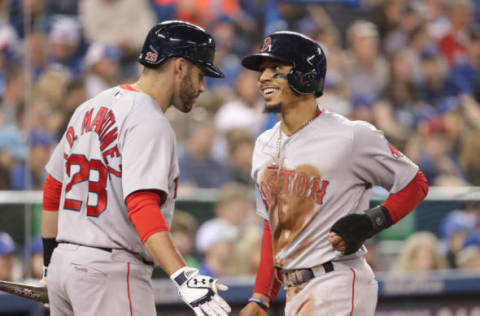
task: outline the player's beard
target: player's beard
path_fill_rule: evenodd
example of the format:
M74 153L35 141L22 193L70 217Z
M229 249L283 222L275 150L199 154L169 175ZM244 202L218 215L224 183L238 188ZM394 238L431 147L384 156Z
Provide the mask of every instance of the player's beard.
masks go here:
M194 103L196 99L199 95L198 91L195 89L191 78L191 74L190 71L189 71L182 81L181 80L179 97L180 97L181 104L178 109L183 112L186 113L191 111Z
M277 103L279 104L276 104L269 106L266 104L265 103L264 108L263 112L266 113L281 113L282 107L282 103Z

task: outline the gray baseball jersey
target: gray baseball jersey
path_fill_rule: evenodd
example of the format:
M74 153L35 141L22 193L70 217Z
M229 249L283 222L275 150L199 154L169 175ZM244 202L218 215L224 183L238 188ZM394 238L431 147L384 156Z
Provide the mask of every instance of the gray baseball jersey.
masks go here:
M291 136L284 135L280 128L280 122L259 136L255 146L252 165L252 177L256 184L257 212L264 218L269 220L273 238L273 248L275 259L275 266L285 269L310 268L331 260L348 258L333 248L328 240L329 230L338 219L348 214L361 212L369 208L370 192L372 185L380 185L392 193L398 192L412 180L418 171L418 167L386 141L383 133L367 122L349 120L340 115L324 111L309 124ZM367 250L363 246L358 252L347 257L363 256Z
M128 84L107 90L79 106L72 116L66 132L57 146L46 167L48 173L63 184L61 197L57 240L89 246L111 248L121 248L139 254L149 261L153 261L143 245L133 225L129 220L124 200L134 191L152 189L164 191L167 196L161 208L166 221L170 224L173 214L179 171L177 157L175 136L170 124L154 99L146 94L134 91Z

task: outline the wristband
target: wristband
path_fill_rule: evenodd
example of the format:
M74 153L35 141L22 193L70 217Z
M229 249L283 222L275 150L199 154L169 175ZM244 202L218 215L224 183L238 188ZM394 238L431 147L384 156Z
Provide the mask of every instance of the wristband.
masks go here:
M259 305L263 310L268 311L269 308L266 303L262 300L258 298L252 297L248 299L248 302L253 302Z
M44 260L43 264L46 268L50 263L51 257L54 250L57 247L58 243L55 238L42 238L43 248L43 256Z

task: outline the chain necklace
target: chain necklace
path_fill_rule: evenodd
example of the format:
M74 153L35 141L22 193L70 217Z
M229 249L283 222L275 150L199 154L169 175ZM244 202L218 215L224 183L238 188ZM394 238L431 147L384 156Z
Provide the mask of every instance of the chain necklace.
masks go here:
M278 173L280 170L280 163L281 149L282 129L283 122L281 122L278 130L278 134L276 148L276 155L274 163L274 165L278 165ZM313 116L309 119L303 122L301 126L293 133L291 135L295 134L296 133L305 127L313 121L316 117L316 111Z

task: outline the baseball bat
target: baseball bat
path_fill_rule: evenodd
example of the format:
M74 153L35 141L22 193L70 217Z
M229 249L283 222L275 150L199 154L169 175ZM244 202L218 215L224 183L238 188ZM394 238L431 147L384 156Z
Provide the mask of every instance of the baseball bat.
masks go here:
M47 288L43 286L34 286L21 283L4 281L0 280L0 291L7 292L11 294L29 299L46 304L48 303L48 295Z

